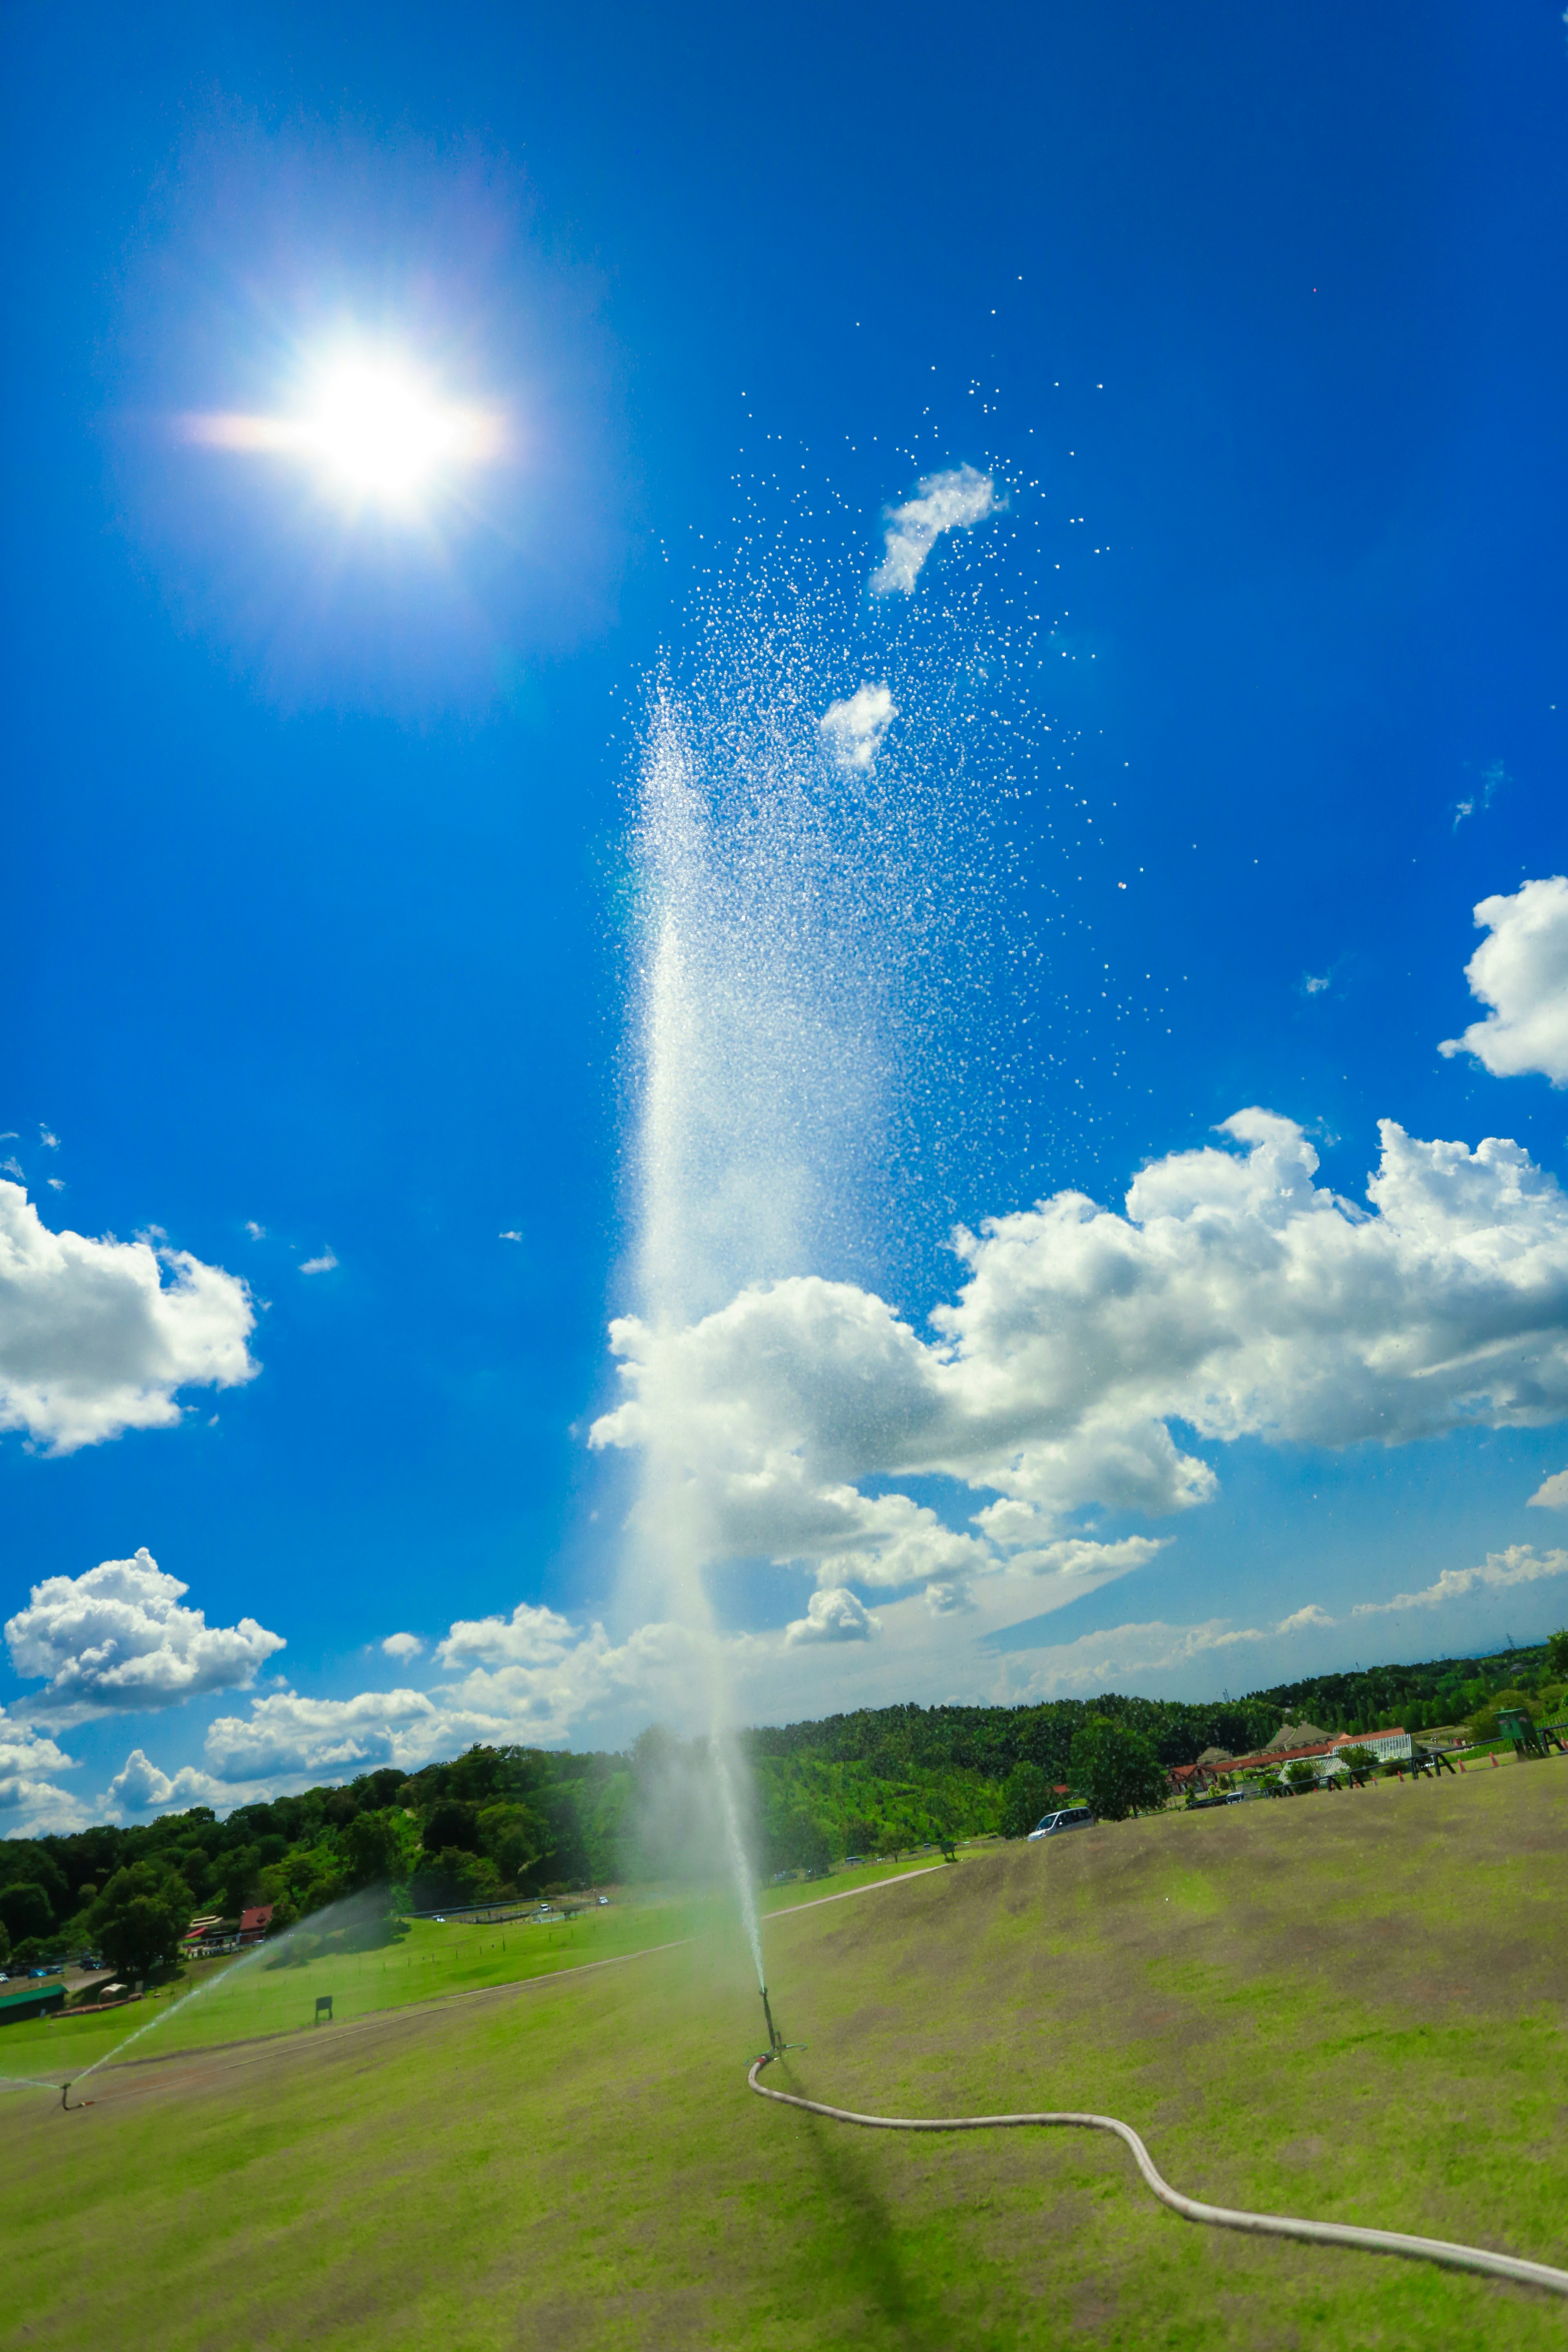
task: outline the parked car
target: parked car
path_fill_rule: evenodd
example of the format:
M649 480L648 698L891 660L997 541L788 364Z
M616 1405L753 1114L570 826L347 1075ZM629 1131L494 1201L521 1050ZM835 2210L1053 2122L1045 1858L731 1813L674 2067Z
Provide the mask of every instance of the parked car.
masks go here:
M1029 1834L1027 1842L1031 1843L1042 1838L1080 1827L1093 1825L1096 1819L1089 1806L1074 1806L1048 1813Z

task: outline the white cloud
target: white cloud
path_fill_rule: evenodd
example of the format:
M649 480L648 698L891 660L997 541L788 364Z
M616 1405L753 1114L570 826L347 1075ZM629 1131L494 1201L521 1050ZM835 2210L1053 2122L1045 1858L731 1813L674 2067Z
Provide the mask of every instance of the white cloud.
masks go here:
M77 1769L74 1760L50 1739L0 1710L0 1837L33 1836L50 1831L66 1832L86 1826L91 1817L81 1802L45 1776L54 1772Z
M110 1781L103 1801L104 1810L117 1815L134 1815L157 1811L185 1810L197 1805L233 1807L237 1801L235 1790L192 1767L182 1768L173 1776L165 1774L139 1748L132 1751L121 1771Z
M411 1633L398 1632L385 1638L381 1644L382 1651L386 1655L399 1662L410 1661L423 1654L426 1646L420 1638Z
M182 1417L174 1392L184 1385L227 1387L249 1381L259 1369L245 1346L256 1317L245 1283L186 1253L157 1248L146 1238L127 1244L46 1229L20 1186L0 1181L0 1430L21 1430L47 1452L64 1454L133 1429L176 1425Z
M40 1123L40 1140L43 1147L51 1150L58 1150L59 1146L59 1138L46 1126Z
M1148 1683L1149 1677L1178 1670L1210 1654L1260 1643L1271 1636L1262 1629L1233 1627L1228 1620L1214 1619L1192 1625L1177 1626L1158 1621L1121 1625L1049 1648L1032 1663L1024 1679L1013 1687L1016 1700L1047 1697L1076 1691L1106 1692Z
M266 1228L255 1220L246 1220L245 1230L251 1239L258 1242L266 1238Z
M509 1618L497 1615L477 1621L457 1621L437 1647L437 1657L448 1666L463 1660L531 1665L554 1664L579 1637L569 1620L546 1607L520 1602Z
M1499 1553L1490 1553L1483 1564L1464 1570L1446 1570L1434 1583L1413 1592L1397 1594L1385 1602L1356 1604L1351 1614L1356 1618L1439 1605L1479 1591L1504 1589L1568 1573L1568 1550L1557 1549L1542 1554L1530 1546L1514 1545Z
M832 703L818 725L830 756L847 771L868 771L898 711L887 685L863 685L847 699Z
M250 1717L220 1717L208 1727L205 1749L219 1780L226 1782L259 1780L305 1773L342 1776L393 1763L412 1769L436 1752L450 1752L442 1746L442 1720L433 1701L423 1693L402 1689L383 1693L363 1693L346 1700L314 1699L287 1690L252 1700Z
M1458 1038L1443 1041L1437 1050L1447 1056L1468 1052L1495 1076L1545 1074L1555 1087L1568 1086L1568 878L1561 876L1526 881L1515 895L1485 898L1474 908L1475 922L1490 932L1465 970L1473 996L1492 1008L1485 1019L1471 1024Z
M498 1236L504 1241L515 1243L522 1243L524 1236L521 1230L509 1229L500 1232Z
M1387 1121L1367 1213L1312 1183L1318 1157L1296 1124L1256 1108L1228 1120L1223 1132L1241 1148L1177 1152L1142 1171L1119 1215L1069 1192L956 1237L967 1277L925 1340L880 1299L850 1285L804 1276L751 1288L688 1329L658 1332L634 1319L612 1327L626 1398L593 1430L595 1445L655 1446L686 1484L700 1557L812 1563L822 1585L951 1584L1006 1566L1059 1580L1140 1565L1128 1545L1065 1553L1063 1517L1089 1507L1165 1514L1205 1501L1216 1489L1213 1469L1173 1437L1172 1423L1218 1444L1247 1436L1330 1446L1402 1442L1465 1425L1533 1426L1568 1414L1568 1198L1513 1142L1420 1142ZM934 1475L999 1496L960 1533L908 1494L862 1488Z
M331 1247L327 1245L321 1255L302 1262L299 1270L302 1276L314 1276L336 1269L340 1263Z
M1318 1604L1309 1603L1280 1621L1275 1631L1284 1634L1313 1629L1331 1627L1338 1622Z
M66 1181L59 1178L51 1176L46 1180L48 1188L60 1192L68 1189Z
M285 1641L247 1616L229 1628L207 1627L203 1612L180 1605L188 1586L161 1570L143 1547L130 1559L106 1561L77 1578L55 1576L32 1588L30 1603L9 1620L4 1630L14 1668L21 1677L48 1677L45 1690L23 1704L28 1719L63 1726L117 1712L160 1709L204 1694L245 1686Z
M1552 1509L1568 1509L1568 1468L1546 1478L1534 1494L1528 1497L1528 1505Z
M879 1619L868 1612L854 1593L845 1587L820 1589L810 1595L805 1617L793 1622L786 1627L785 1639L792 1645L815 1643L864 1642L873 1638L880 1630Z
M995 498L993 479L967 465L923 478L913 499L890 512L887 522L885 559L871 578L872 592L879 595L910 592L921 569L939 536L952 528L971 528L994 509Z
M563 1741L574 1726L616 1713L682 1721L710 1690L714 1641L673 1624L647 1623L616 1644L599 1623L580 1626L552 1611L522 1603L508 1617L457 1624L437 1648L450 1678L431 1695L407 1689L362 1693L345 1700L314 1699L286 1690L252 1699L249 1716L219 1717L206 1734L205 1753L213 1771L225 1782L257 1782L356 1772L388 1763L411 1771L432 1759L453 1756L475 1742L542 1744ZM460 1675L459 1661L482 1660Z

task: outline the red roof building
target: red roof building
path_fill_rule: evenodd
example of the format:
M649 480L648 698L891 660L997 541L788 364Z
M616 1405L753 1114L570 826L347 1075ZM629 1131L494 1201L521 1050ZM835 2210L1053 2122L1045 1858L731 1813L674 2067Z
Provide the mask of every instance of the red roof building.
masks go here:
M274 1914L275 1906L264 1905L243 1910L241 1914L238 1940L243 1944L261 1941L269 1931Z

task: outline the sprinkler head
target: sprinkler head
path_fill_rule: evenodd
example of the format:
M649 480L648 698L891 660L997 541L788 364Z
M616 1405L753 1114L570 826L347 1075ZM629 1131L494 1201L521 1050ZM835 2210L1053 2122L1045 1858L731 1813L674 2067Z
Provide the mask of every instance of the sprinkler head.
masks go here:
M766 1988L763 1986L761 1990L761 1997L768 2029L770 2053L775 2056L782 2053L785 2047L784 2039L773 2021Z

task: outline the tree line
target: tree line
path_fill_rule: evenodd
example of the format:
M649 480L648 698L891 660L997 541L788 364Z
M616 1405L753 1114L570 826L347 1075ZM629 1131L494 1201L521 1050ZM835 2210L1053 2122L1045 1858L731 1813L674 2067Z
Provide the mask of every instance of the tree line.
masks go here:
M272 1904L276 1927L287 1927L348 1896L384 1888L401 1910L426 1911L637 1879L719 1873L723 1864L704 1741L683 1743L653 1727L623 1754L480 1747L409 1775L391 1767L218 1816L204 1806L131 1827L112 1824L0 1843L0 1966L25 1968L69 1951L92 1950L122 1973L142 1977L173 1961L190 1918L206 1911L233 1921L246 1906ZM734 1762L749 1790L759 1873L817 1872L849 1854L894 1856L942 1837L1023 1833L1069 1790L1110 1819L1162 1801L1167 1770L1215 1746L1239 1754L1263 1746L1285 1720L1309 1720L1331 1733L1469 1721L1483 1738L1499 1705L1522 1704L1538 1715L1563 1702L1568 1633L1540 1645L1472 1659L1376 1666L1197 1704L1113 1695L1005 1707L899 1705L737 1734Z

